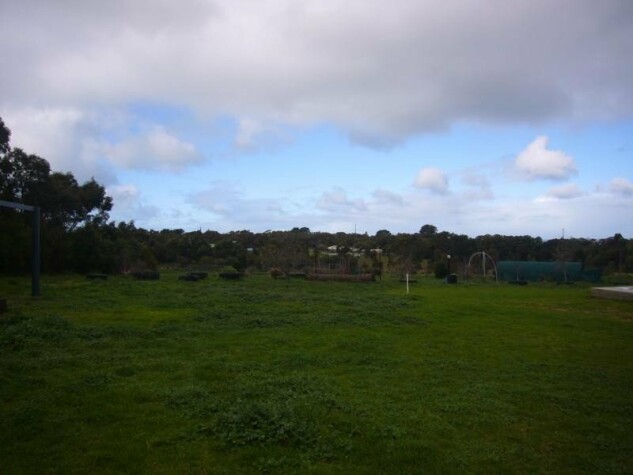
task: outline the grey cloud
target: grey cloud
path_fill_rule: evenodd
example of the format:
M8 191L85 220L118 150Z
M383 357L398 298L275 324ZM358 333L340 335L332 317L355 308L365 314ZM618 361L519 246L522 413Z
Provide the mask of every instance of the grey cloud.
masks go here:
M317 124L328 122L339 125L351 138L373 146L390 146L415 134L442 129L461 121L497 123L534 123L557 119L609 119L629 116L633 108L633 63L625 60L633 48L632 9L630 1L538 0L509 4L502 0L394 2L362 1L335 2L282 0L261 2L238 1L130 2L69 1L4 2L0 7L0 52L4 61L0 82L4 102L16 105L49 103L85 107L91 104L143 100L186 105L207 115L227 115L260 123Z

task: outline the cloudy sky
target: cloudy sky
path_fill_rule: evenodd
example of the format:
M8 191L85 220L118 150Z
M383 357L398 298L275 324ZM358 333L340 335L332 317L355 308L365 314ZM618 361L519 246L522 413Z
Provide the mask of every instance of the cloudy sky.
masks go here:
M111 217L155 229L168 228L265 231L307 226L313 230L354 232L417 232L423 224L473 236L490 233L559 237L563 229L569 237L633 236L633 2L629 0L389 0L176 0L0 0L0 116L12 131L12 145L46 158L55 171L71 171L82 181L94 176L115 200Z

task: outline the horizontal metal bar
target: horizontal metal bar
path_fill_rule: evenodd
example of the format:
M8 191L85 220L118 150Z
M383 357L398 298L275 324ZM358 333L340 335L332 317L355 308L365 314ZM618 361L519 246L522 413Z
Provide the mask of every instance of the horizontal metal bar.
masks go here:
M29 211L34 211L36 207L19 203L15 203L2 200L0 200L0 206L2 206L10 208L19 209Z

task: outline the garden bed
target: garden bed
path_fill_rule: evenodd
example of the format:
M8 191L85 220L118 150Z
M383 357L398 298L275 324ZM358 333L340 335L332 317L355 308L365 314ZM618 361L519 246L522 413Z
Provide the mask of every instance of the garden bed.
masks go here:
M375 282L375 275L370 273L365 273L363 274L309 274L306 276L307 280L320 281L350 282Z

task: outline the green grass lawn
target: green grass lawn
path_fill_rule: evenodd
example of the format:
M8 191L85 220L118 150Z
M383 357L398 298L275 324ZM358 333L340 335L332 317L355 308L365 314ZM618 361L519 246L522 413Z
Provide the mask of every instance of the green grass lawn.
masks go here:
M40 298L30 298L28 278L0 278L0 295L8 299L9 313L0 316L0 473L434 473L633 473L633 303L592 299L586 286L479 284L446 285L433 280L420 280L407 296L403 284L390 279L368 284L311 282L252 276L238 282L213 278L198 282L180 282L169 272L159 281L140 282L121 277L91 282L75 276L45 277Z

